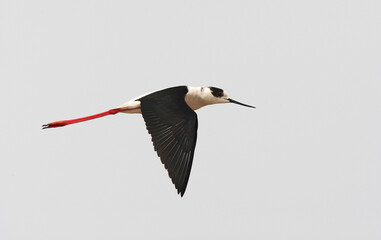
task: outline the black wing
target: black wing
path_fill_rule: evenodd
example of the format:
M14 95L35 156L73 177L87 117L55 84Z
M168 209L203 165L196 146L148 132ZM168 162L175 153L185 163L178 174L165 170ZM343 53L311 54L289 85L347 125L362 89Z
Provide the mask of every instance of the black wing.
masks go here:
M141 110L148 131L151 135L154 148L168 172L169 176L174 184L178 192L182 197L186 189L191 170L197 136L197 126L198 128L197 114L185 103L185 95L188 91L185 85L180 87L170 88L153 93L138 99L141 103Z

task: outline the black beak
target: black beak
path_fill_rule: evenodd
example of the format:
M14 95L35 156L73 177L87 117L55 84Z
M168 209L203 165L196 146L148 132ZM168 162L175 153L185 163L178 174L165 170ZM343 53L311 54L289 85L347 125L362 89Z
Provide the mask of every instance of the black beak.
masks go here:
M241 103L230 98L227 98L227 99L229 102L244 106L252 108L254 108L256 107L245 104Z

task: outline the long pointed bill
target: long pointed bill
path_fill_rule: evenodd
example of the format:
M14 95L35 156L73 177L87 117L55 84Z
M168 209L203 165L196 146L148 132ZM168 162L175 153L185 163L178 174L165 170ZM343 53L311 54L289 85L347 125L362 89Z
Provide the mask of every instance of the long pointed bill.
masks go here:
M92 115L85 117L75 119L58 121L46 124L42 126L42 129L51 128L61 127L72 124L90 120L106 116L115 114L123 110L120 108L114 108L116 109L111 109L105 112L100 113Z
M227 98L227 99L229 102L244 106L252 108L254 108L256 107L245 104L241 103L230 98Z

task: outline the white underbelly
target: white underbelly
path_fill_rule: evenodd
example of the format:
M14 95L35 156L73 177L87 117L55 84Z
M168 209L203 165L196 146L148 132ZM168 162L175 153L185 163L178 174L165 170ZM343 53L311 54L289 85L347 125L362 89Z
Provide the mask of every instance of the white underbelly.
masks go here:
M122 109L121 113L140 113L141 115L141 102L133 99L125 103L118 107Z

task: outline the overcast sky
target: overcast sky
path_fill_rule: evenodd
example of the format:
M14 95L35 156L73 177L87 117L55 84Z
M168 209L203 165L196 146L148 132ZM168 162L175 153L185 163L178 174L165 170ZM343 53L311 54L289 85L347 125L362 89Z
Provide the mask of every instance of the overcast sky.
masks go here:
M98 1L0 0L0 157L0 239L8 240L161 239L326 239L381 239L381 2L377 0L267 1L177 1ZM41 130L41 125L52 121L80 117L110 109L144 93L177 85L214 86L225 89L231 98L258 107L253 109L231 104L209 106L198 110L199 130L193 166L187 190L183 198L178 195L154 150L142 116L120 114L62 128Z

